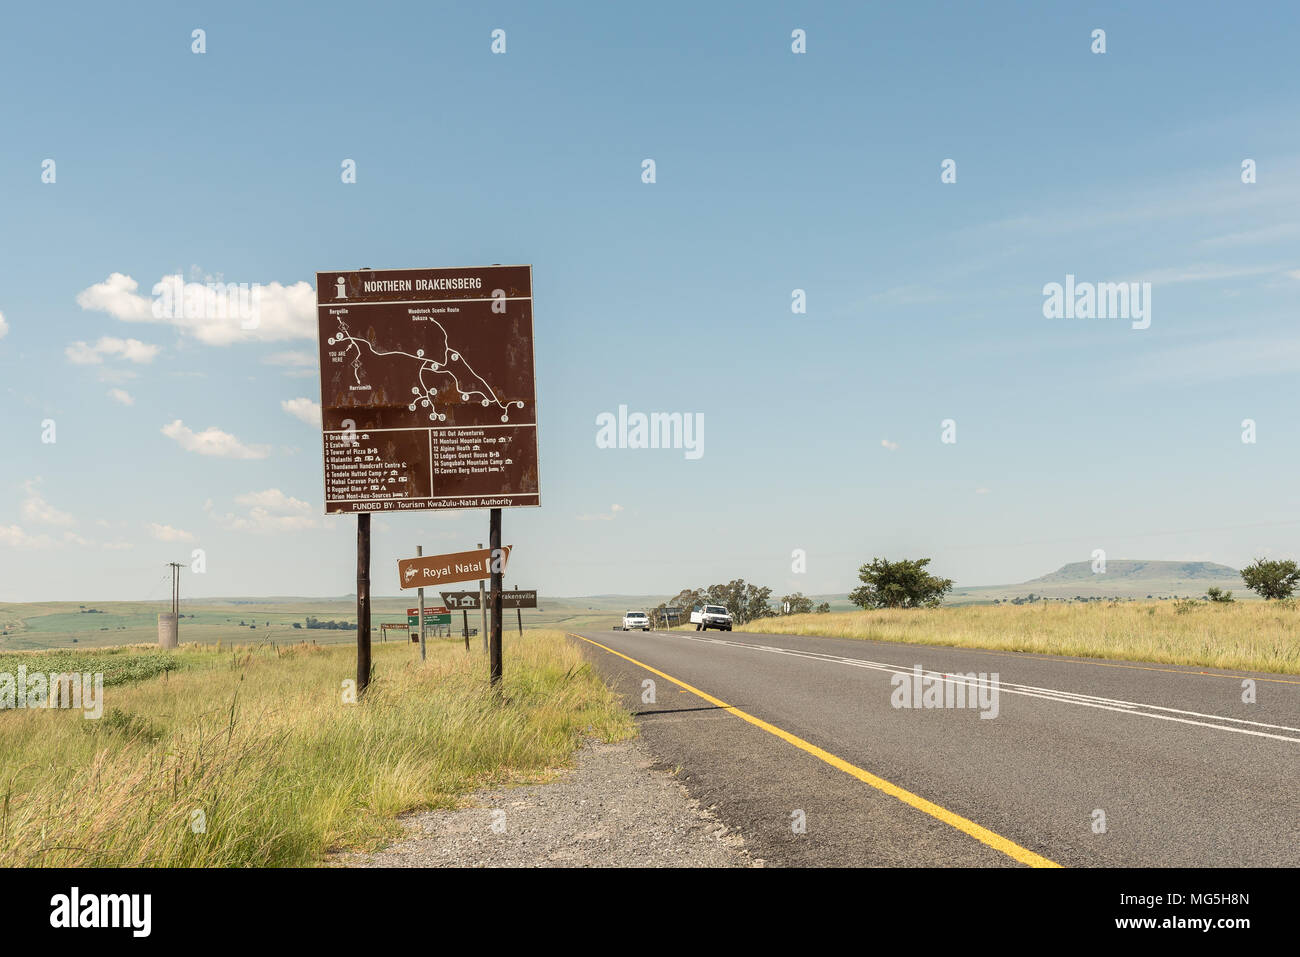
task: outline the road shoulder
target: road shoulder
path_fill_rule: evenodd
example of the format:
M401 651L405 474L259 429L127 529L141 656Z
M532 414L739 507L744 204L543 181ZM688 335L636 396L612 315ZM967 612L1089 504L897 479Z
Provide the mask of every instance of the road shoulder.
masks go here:
M575 755L575 768L560 770L546 783L477 791L461 809L424 812L408 816L409 837L375 853L343 855L333 864L356 867L743 867L764 865L750 854L742 837L693 799L671 770L660 768L640 741L611 743L587 741Z

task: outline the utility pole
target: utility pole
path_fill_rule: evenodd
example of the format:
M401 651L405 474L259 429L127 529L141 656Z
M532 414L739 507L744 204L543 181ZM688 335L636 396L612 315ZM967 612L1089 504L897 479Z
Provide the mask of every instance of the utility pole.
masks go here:
M179 591L179 581L180 569L183 567L181 563L172 562L168 564L172 571L172 614L178 617Z
M172 619L175 625L177 647L179 644L179 583L180 571L183 566L181 563L171 562L167 564L172 570Z
M371 513L359 512L357 516L357 692L359 701L369 682L371 667L370 601L370 585Z
M481 631L484 654L489 654L488 616L487 605L483 579L479 581L480 601L480 606L482 618L482 626ZM483 544L477 542L477 548L482 550Z
M501 516L501 509L494 508L490 510L490 579L492 610L492 632L490 646L490 683L493 688L499 690L502 674L502 585Z
M418 610L420 653L422 663L426 660L426 637L425 620L424 587L418 588ZM422 546L417 544L417 556L422 556Z

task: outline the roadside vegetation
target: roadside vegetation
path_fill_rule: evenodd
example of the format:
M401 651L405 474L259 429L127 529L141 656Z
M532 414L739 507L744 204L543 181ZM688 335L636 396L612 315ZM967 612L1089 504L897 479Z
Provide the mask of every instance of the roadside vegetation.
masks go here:
M634 734L634 722L561 631L533 631L506 641L504 692L500 701L488 690L485 657L456 641L431 643L424 666L409 644L374 644L374 678L361 704L344 704L344 682L354 676L355 652L346 646L187 646L170 653L139 649L57 654L60 671L96 671L130 661L115 674L137 674L105 690L103 718L87 721L78 710L0 710L0 866L308 866L322 862L331 850L372 848L403 831L395 815L418 809L453 806L476 787L545 779L551 769L567 765L582 736L618 741ZM9 654L0 659L0 669L56 670L48 654ZM174 668L145 664L160 656Z
M184 668L193 663L194 658L178 656L155 648L135 647L104 648L83 652L61 650L7 653L0 653L0 673L14 674L21 665L29 672L102 674L105 687L140 681Z
M1249 603L1189 600L1172 603L1141 602L1004 604L927 608L888 608L854 612L773 617L752 621L744 627L749 632L797 634L1085 657L1107 658L1266 672L1300 673L1300 609L1294 600Z

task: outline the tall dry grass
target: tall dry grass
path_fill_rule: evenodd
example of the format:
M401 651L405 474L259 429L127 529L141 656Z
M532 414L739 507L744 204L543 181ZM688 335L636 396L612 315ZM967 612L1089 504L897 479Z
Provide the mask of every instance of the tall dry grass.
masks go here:
M1219 604L1192 602L1042 603L1018 605L940 607L936 609L884 610L786 616L750 622L743 631L810 635L1118 659L1267 672L1300 673L1300 612L1294 603L1260 602Z
M240 648L233 652L191 646L180 651L187 667L156 678L105 690L105 714L98 722L67 711L0 711L0 866L271 866L315 864L332 848L370 847L402 830L394 815L418 808L450 806L475 786L544 777L548 770L569 763L576 743L586 734L613 741L635 733L632 720L561 632L534 632L506 641L504 693L499 699L487 689L485 656L454 643L434 643L423 667L409 645L374 645L374 679L361 704L344 704L342 682L354 675L354 653L346 647Z

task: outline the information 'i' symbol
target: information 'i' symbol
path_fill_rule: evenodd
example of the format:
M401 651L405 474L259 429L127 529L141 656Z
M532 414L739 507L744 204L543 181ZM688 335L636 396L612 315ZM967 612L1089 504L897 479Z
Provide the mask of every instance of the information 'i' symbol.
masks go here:
M344 277L340 276L336 282L336 299L346 299L346 281Z

